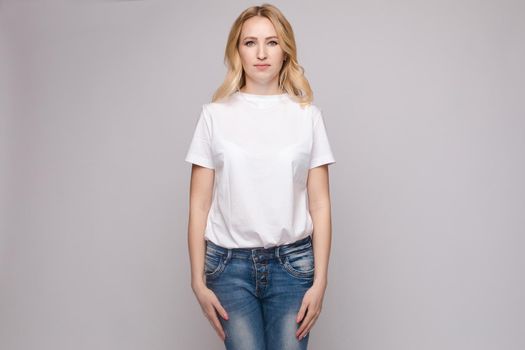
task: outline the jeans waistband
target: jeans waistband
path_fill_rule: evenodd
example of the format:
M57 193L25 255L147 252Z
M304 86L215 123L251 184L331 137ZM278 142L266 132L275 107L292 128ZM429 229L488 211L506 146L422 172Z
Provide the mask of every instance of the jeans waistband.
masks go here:
M266 248L261 247L249 248L228 248L220 246L208 240L206 242L208 249L213 251L214 253L230 257L247 258L252 258L252 256L256 256L268 258L277 257L287 255L301 249L307 248L312 245L312 237L310 235L292 243L272 247Z

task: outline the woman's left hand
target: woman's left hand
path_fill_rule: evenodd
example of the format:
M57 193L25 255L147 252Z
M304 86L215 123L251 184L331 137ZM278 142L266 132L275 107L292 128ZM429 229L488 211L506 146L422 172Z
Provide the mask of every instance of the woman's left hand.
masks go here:
M317 284L314 283L311 288L307 290L303 298L301 307L296 318L297 323L302 322L301 327L297 330L296 335L297 339L300 340L305 336L306 336L315 323L319 316L322 308L322 304L326 287L327 286L321 283ZM309 311L306 314L305 318L305 311Z

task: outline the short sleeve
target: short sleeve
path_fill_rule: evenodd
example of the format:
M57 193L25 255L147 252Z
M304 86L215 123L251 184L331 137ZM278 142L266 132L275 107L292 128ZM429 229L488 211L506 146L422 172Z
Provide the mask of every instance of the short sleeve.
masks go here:
M205 105L203 105L200 115L196 123L193 136L185 158L185 161L199 165L211 169L215 169L212 153L212 133L210 117Z
M326 129L322 112L317 106L313 106L313 124L314 122L313 131L313 140L311 152L310 163L310 169L322 165L327 164L331 164L336 162L331 148Z

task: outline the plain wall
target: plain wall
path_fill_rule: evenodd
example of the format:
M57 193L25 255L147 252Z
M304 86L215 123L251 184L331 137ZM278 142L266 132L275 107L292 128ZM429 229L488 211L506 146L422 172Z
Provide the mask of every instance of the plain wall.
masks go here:
M520 350L525 348L525 254L525 68L525 3L521 1L470 1L464 0L386 1L275 1L294 27L299 50L299 59L315 92L315 104L322 109L337 164L330 166L333 236L328 282L322 312L310 335L310 349L371 350ZM183 162L202 104L207 102L224 77L223 51L230 26L241 11L256 3L241 1L28 1L4 0L0 2L0 210L0 348L7 350L104 350L223 349L223 345L202 312L191 289L187 239L190 164Z

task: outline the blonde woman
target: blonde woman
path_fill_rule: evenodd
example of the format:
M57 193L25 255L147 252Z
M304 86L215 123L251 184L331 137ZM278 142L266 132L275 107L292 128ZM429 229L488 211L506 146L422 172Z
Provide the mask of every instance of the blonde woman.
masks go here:
M229 35L225 55L228 71L224 82L216 91L211 102L203 105L185 160L192 163L188 233L188 244L191 264L192 288L204 312L228 350L280 350L307 349L309 334L320 313L327 284L327 274L331 241L331 210L328 165L335 162L320 109L312 104L313 95L303 69L298 63L294 35L290 24L275 6L265 4L245 9L234 22Z

